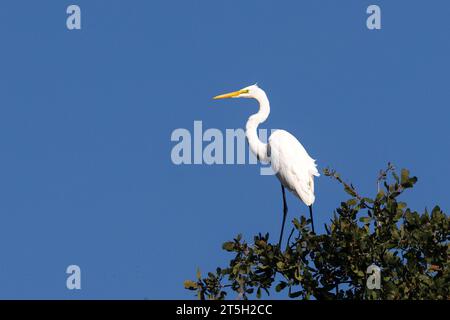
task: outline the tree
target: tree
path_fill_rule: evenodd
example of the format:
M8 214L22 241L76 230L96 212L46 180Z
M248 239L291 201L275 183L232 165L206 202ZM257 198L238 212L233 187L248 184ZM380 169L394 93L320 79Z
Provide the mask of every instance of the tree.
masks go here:
M437 206L430 212L419 213L408 208L407 204L397 199L405 190L413 188L417 181L417 177L410 177L409 170L403 169L399 177L392 165L388 164L387 170L381 170L377 181L380 188L375 198L364 197L359 194L353 185L347 183L333 170L325 169L324 174L340 183L350 198L344 202L336 209L329 225L325 225L326 233L316 235L310 231L310 221L303 217L292 220L293 226L285 249L281 251L277 244L269 243L269 234L255 236L252 244L246 243L239 234L233 241L223 243L223 249L235 255L226 268L218 268L203 278L198 270L196 281L186 280L184 285L186 289L196 291L198 299L225 299L228 293L235 292L239 298L246 299L253 297L261 298L262 294L270 295L270 290L274 285L276 292L286 292L289 298L310 299L450 299L449 250L449 217ZM366 272L368 267L374 264L381 269L381 289L368 289L366 283L369 276Z

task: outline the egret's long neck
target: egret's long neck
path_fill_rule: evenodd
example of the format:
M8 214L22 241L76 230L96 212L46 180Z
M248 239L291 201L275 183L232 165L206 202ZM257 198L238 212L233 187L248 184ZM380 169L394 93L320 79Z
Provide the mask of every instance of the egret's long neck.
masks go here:
M270 160L268 155L267 148L267 144L260 140L257 131L258 125L264 122L268 118L270 111L270 107L268 99L264 91L260 89L254 97L259 103L259 111L251 116L249 118L246 124L246 136L251 150L260 161L268 162Z

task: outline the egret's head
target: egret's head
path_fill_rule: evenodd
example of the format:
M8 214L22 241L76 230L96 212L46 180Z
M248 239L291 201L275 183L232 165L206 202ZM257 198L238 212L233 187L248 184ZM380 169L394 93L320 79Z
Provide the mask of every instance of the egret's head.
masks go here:
M257 95L261 90L257 85L258 84L256 84L244 88L237 91L232 92L216 96L212 99L236 98L255 98Z

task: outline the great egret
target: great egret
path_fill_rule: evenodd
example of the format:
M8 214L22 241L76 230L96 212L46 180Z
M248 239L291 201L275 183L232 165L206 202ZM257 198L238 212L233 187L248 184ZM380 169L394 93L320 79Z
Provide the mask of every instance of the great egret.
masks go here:
M314 234L314 227L312 209L312 205L315 201L314 188L314 176L320 176L314 159L312 159L299 141L291 134L284 130L276 130L270 136L267 144L261 141L258 136L257 131L258 125L262 123L268 118L270 111L270 106L269 101L265 92L255 84L233 92L216 96L212 99L237 98L251 98L256 99L259 103L259 112L250 116L246 124L246 135L251 150L260 161L266 162L270 162L273 170L281 183L282 194L283 198L283 218L279 242L279 248L281 244L287 212L288 211L285 194L285 187L289 190L309 207L312 230Z

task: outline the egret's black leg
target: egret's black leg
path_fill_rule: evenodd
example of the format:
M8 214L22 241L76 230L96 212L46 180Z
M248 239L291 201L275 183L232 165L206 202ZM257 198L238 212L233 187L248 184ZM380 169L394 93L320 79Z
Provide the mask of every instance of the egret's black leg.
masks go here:
M312 206L313 205L309 206L309 210L310 214L311 224L312 232L315 233L314 228L313 215L312 210Z
M278 247L281 249L281 245L284 229L285 222L288 210L287 204L286 202L285 189L283 185L281 185L282 190L283 202L283 218L281 230Z

